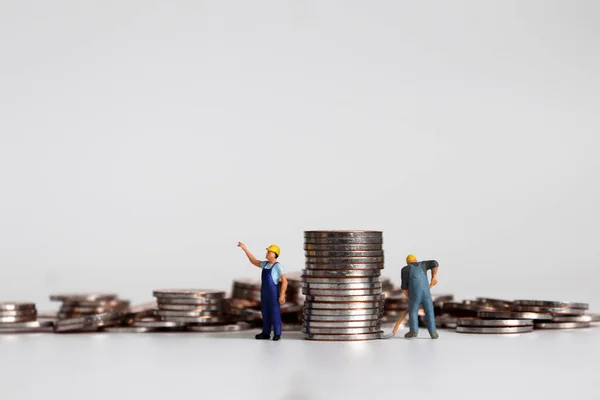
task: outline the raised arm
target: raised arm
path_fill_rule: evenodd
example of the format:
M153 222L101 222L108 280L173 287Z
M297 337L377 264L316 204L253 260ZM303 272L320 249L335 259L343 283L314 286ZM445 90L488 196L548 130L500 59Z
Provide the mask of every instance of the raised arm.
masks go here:
M260 268L260 261L255 258L248 250L245 244L241 242L238 242L238 247L242 248L249 260L255 266Z

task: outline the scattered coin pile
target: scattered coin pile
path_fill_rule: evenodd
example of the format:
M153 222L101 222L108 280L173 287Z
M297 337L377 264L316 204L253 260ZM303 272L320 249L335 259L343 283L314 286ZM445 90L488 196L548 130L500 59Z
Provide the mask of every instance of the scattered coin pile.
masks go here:
M58 333L68 332L97 331L100 327L116 325L120 324L129 306L129 301L119 299L117 294L113 293L63 293L50 295L50 300L63 302L57 315L57 319L54 324L54 331Z
M38 316L37 309L34 303L24 302L15 302L11 303L0 303L0 333L43 332L52 331L53 322L44 319L38 320Z
M381 320L384 298L380 277L384 264L383 238L381 231L304 231L305 268L302 272L302 292L305 296L302 323L302 331L308 340L341 341L379 339L381 332Z
M536 329L565 329L588 328L594 322L600 322L600 314L588 314L589 304L572 302L532 300L517 300L513 301L487 298L478 298L474 300L465 300L461 302L454 302L450 301L443 304L441 313L436 314L436 323L438 327L454 329L460 333L498 334L521 333L531 332ZM424 322L421 318L420 325L425 326Z

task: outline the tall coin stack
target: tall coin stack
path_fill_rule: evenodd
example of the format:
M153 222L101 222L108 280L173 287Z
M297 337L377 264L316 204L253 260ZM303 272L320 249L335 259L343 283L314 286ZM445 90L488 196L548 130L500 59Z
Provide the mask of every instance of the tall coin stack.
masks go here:
M344 341L378 339L381 335L381 320L384 298L380 277L384 264L383 239L381 231L304 231L305 266L302 277L302 292L305 296L302 323L302 331L308 340Z

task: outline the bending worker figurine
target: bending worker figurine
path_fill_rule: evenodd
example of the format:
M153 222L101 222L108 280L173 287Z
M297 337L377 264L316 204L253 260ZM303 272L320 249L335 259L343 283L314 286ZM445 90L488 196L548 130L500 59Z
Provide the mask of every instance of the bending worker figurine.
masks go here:
M436 260L418 262L415 256L411 254L406 257L407 266L403 267L401 271L401 288L406 297L409 299L409 321L410 331L406 333L405 338L415 338L418 334L418 309L422 305L425 313L427 326L430 335L432 339L437 339L439 336L436 330L434 311L430 288L437 284L437 275L439 264ZM429 284L427 277L427 270L432 270L432 276L431 284Z
M280 304L285 304L285 295L288 283L282 267L280 263L276 261L280 254L280 248L276 245L272 245L267 248L266 256L267 261L259 261L249 252L244 243L238 241L238 247L241 247L252 264L262 269L261 282L261 307L263 323L263 328L261 333L255 336L256 339L270 339L271 327L274 332L273 341L281 339L282 323L280 312ZM281 280L281 290L278 294L278 284Z

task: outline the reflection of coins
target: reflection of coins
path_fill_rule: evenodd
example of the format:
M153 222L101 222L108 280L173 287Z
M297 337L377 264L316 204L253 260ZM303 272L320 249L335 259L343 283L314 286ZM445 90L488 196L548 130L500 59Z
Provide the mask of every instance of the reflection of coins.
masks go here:
M590 322L536 322L534 325L535 329L576 329L587 328L591 326Z
M480 327L462 326L458 325L456 329L457 332L462 333L487 334L501 334L524 333L533 332L533 325L529 326L503 327Z
M589 304L587 303L572 302L562 301L551 301L529 300L516 300L512 303L516 306L524 306L547 307L562 307L582 309L589 309Z

